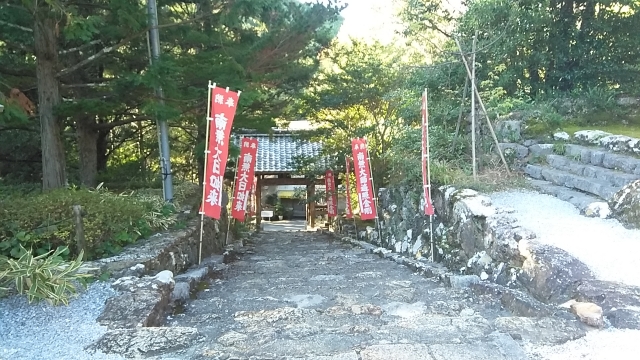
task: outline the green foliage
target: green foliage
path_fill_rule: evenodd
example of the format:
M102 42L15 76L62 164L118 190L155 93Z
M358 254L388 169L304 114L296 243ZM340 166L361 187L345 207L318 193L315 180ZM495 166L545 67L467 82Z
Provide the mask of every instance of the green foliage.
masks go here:
M0 255L0 285L6 285L13 284L18 294L27 296L29 303L46 300L54 305L63 304L68 305L70 297L77 292L76 283L88 279L91 275L77 272L82 264L82 252L74 261L64 261L64 254L69 251L64 247L36 256L30 251L20 246L21 256L16 259Z
M390 165L391 169L388 183L392 185L405 186L412 188L422 188L421 141L421 129L407 127L386 154L386 159ZM430 146L431 182L438 185L453 184L465 176L470 163L464 163L466 146L463 141L458 141L456 147L452 151L451 146L453 139L453 133L444 131L442 127L432 126L430 130Z
M159 179L157 132L154 119L167 120L171 127L171 146L174 177L179 180L196 181L202 158L205 138L207 79L234 90L243 90L233 127L269 131L276 121L296 116L299 97L319 67L318 56L334 38L341 24L339 13L342 7L334 0L314 3L286 0L191 1L171 0L158 3L162 56L150 66L147 36L147 11L145 2L122 0L99 0L87 2L41 2L11 0L0 3L0 91L4 92L14 87L23 90L35 104L39 94L32 87L36 82L33 32L23 29L31 29L37 17L56 19L57 46L60 50L52 71L58 72L60 96L66 99L53 111L66 135L64 148L70 169L69 181L76 184L87 180L82 175L100 173L107 184L148 184ZM0 177L11 177L14 182L41 180L41 156L38 121L33 117L19 130L3 131L4 118L15 117L12 108L7 108L4 115L0 114ZM155 96L156 86L162 86L166 98L162 105ZM82 161L84 156L97 159L95 163ZM94 188L97 184L88 181L82 185Z
M559 155L564 155L566 152L566 145L563 143L554 143L552 149L553 153Z
M125 246L150 235L156 231L166 229L175 222L174 206L165 204L161 197L131 192L115 194L102 189L95 191L76 189L67 189L43 193L32 193L27 196L11 195L0 198L0 210L3 221L0 231L0 254L15 258L21 256L21 247L32 249L34 253L40 255L63 246L69 247L70 251L59 255L66 258L77 254L74 239L74 227L71 208L74 205L81 205L86 214L83 218L85 236L89 249L87 256L91 259L115 254Z

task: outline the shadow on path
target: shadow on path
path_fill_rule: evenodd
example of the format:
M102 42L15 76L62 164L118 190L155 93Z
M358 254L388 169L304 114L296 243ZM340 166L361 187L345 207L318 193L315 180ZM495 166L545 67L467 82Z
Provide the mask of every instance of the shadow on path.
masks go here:
M184 312L169 320L167 326L197 328L204 339L195 346L171 356L182 359L279 359L372 360L385 359L454 360L461 359L522 360L528 357L511 336L496 331L496 320L512 318L492 296L472 295L469 289L446 288L433 280L414 274L407 268L336 240L329 236L314 232L285 232L274 226L271 230L254 237L248 245L250 250L240 259L228 265L222 278L213 280L209 287L184 306ZM295 226L283 223L282 229Z

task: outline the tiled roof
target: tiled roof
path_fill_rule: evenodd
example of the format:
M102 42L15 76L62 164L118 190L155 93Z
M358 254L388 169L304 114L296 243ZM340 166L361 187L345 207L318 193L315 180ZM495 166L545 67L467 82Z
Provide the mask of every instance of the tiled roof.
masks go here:
M291 134L275 134L271 135L265 134L241 134L234 138L237 145L241 137L254 138L258 139L258 148L256 169L256 173L283 173L295 171L293 160L297 157L303 156L306 157L312 157L320 155L321 148L321 144L316 142L311 142L297 138Z

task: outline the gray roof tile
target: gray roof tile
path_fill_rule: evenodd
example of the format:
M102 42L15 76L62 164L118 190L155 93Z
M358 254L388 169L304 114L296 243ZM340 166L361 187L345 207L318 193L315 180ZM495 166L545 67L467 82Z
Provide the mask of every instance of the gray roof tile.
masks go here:
M266 173L289 172L295 171L293 162L295 158L300 156L309 157L320 156L322 144L315 142L311 142L297 138L291 134L275 134L271 135L265 134L243 134L235 136L234 141L238 145L241 137L254 138L258 139L258 149L256 169L256 173Z

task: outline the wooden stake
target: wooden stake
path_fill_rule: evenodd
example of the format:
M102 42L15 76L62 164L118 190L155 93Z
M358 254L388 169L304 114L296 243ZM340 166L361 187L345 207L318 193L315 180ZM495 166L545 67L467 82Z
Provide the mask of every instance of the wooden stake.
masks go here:
M73 205L72 209L74 217L75 231L75 237L77 248L78 253L83 253L82 261L86 260L87 254L86 240L85 239L83 221L83 211L81 205Z
M499 142L495 133L489 117L488 113L476 87L472 87L472 94L475 94L483 112L484 112L487 122L498 152L505 167L506 172L510 175L510 171L507 163L501 150L499 146ZM456 37L455 41L457 45L462 56L462 60L465 66L468 76L472 77L471 71L468 63L465 57L461 45Z

